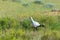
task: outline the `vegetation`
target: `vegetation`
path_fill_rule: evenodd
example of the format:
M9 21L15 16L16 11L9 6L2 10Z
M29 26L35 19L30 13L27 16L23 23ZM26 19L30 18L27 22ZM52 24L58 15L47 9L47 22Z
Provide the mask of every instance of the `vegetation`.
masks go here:
M46 8L55 9L55 5L50 3L45 5Z
M45 3L41 5L39 5L32 3L34 1L35 3L35 0L31 1L27 0L21 0L19 4L19 2L12 2L12 0L5 0L7 1L0 0L0 40L60 40L60 34L59 36L60 32L60 13L59 15L60 12L51 12L51 9L43 6L48 2L51 2L56 5L58 5L56 7L57 9L60 8L60 6L58 4L60 3L59 0L55 0L57 1L53 0L54 1L51 0L50 1L46 0L42 1L44 0L40 1ZM38 30L37 31L33 31L32 25L30 19L30 17L33 17L34 20L39 22L40 23L45 25L45 28L40 28L42 27L38 28ZM55 2L58 1L57 3Z
M35 0L35 2L33 3L38 4L43 4L42 0Z

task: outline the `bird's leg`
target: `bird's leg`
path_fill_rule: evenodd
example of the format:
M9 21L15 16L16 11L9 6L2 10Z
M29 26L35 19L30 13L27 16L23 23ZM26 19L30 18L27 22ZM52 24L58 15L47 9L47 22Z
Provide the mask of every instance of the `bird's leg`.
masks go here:
M37 30L37 27L35 27L35 30Z
M37 27L33 27L34 32L35 31L38 30Z
M35 31L35 27L33 27L33 31Z

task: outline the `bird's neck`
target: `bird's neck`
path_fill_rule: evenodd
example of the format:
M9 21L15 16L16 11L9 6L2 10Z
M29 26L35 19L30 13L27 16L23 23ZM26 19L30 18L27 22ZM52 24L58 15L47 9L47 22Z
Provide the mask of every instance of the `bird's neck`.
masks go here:
M31 16L31 21L34 22L33 18Z

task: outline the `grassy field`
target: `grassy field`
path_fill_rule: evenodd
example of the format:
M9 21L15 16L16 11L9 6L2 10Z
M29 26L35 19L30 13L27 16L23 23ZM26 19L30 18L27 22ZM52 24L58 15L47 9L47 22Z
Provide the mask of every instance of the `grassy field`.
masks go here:
M36 0L23 0L19 1L5 0L0 0L0 40L60 40L60 12L51 12L52 8L47 8L45 5L48 3L53 3L54 4L56 9L60 9L60 0L42 0L43 4L35 4L34 1ZM32 25L30 19L30 17L34 17L32 18L40 23L45 25L45 28L40 27L42 28L40 28L39 27L37 31L33 31Z

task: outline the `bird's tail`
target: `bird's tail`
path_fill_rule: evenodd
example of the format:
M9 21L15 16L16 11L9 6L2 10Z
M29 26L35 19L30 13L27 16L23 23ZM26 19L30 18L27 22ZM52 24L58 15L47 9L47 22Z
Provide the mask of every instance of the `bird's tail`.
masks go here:
M39 26L44 27L46 26L42 24Z

